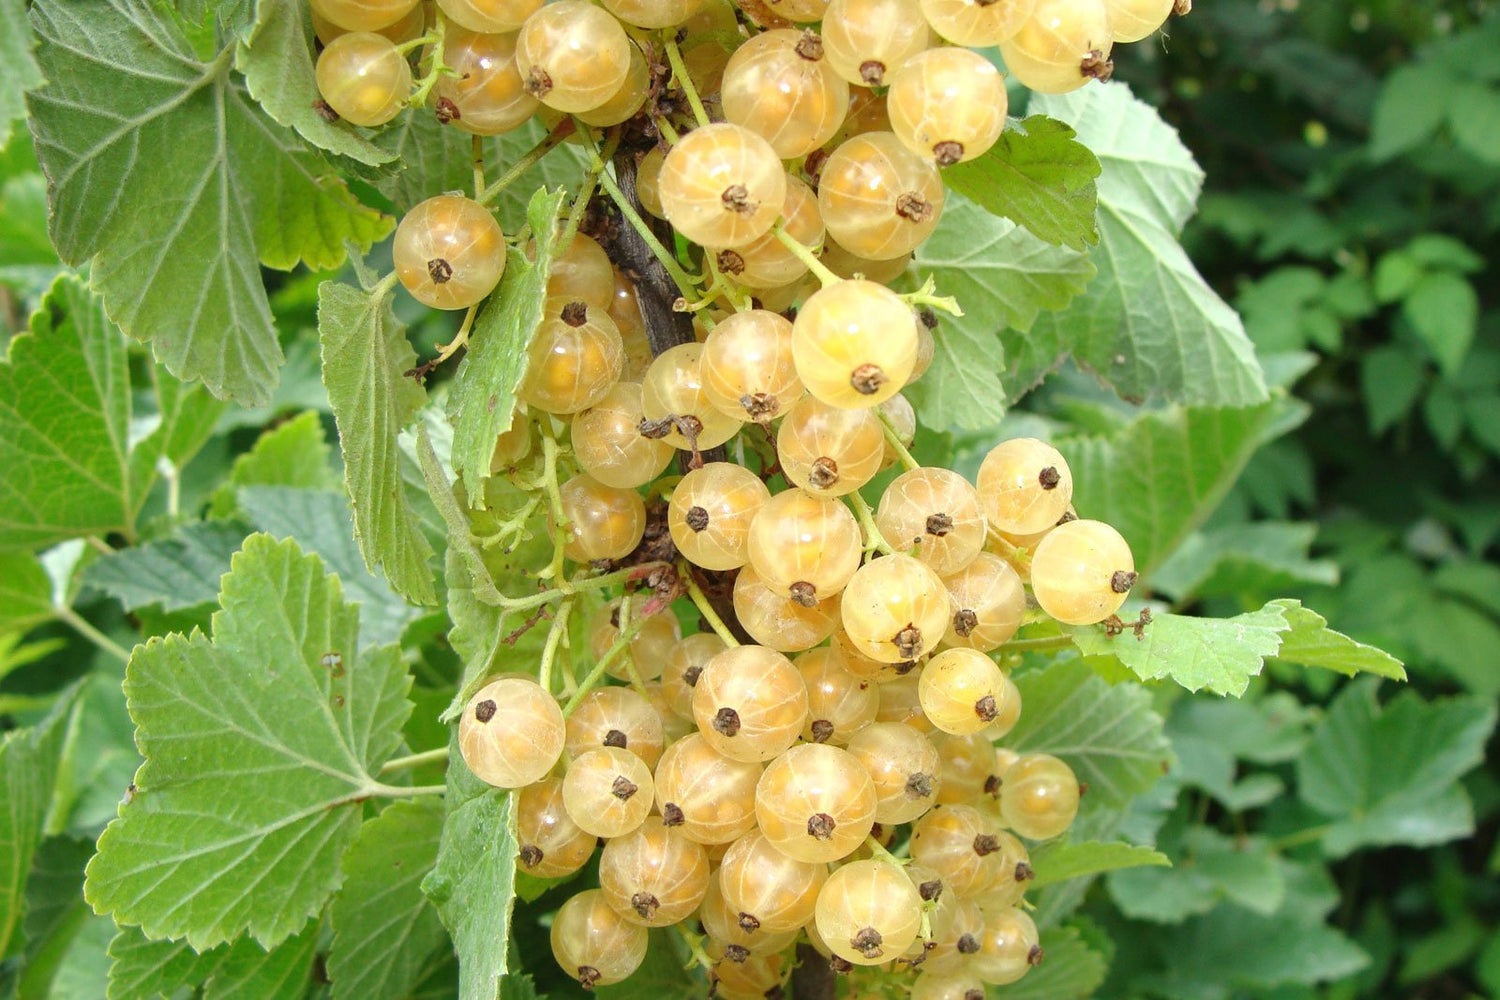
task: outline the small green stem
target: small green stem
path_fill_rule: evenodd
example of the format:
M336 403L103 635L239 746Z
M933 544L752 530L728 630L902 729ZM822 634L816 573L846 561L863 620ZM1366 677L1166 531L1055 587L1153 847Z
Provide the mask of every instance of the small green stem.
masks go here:
M604 169L602 160L595 153L593 166L599 170L599 182L619 209L626 222L639 234L650 250L671 276L685 298L700 281L688 274L660 242L649 225L640 217L608 171Z
M571 715L586 694L599 684L607 669L622 655L626 654L630 644L643 625L649 618L644 616L633 622L628 622L630 598L626 597L622 601L620 607L620 631L615 641L598 660L573 693L562 709L565 718Z
M100 631L70 607L57 608L55 612L58 619L71 627L99 649L118 659L123 663L128 664L131 658L131 653Z
M399 52L405 53L415 47L430 46L427 71L408 101L408 107L419 107L425 105L429 96L439 79L446 75L456 75L455 71L444 63L444 45L447 23L446 17L438 12L432 33L397 47Z
M940 296L936 294L936 281L929 274L918 290L901 296L912 306L927 306L960 318L965 314L954 296Z
M1013 640L1002 645L995 651L999 653L1020 653L1055 650L1065 648L1073 644L1072 635L1062 634L1061 635L1028 639Z
M906 446L901 440L890 418L881 410L877 406L876 414L881 422L886 441L896 453L901 464L908 470L914 470L920 468L920 464L912 455Z
M444 746L436 749L397 758L387 761L381 768L378 775L382 776L391 773L412 769L432 763L440 763L449 759L450 747Z
M873 836L868 835L863 845L870 849L874 858L883 860L891 864L901 867L910 863L909 859L899 857L892 853Z
M97 536L90 535L85 538L86 543L97 551L104 555L112 555L117 551Z
M694 965L698 965L705 969L711 969L714 963L704 949L702 943L704 937L692 933L686 930L681 923L673 925L693 958L685 967L691 969Z
M544 483L552 512L554 550L549 566L538 575L545 579L562 579L566 532L569 522L564 510L558 478L558 465L559 447L550 419L545 417L538 422L541 429L544 454Z
M539 683L545 691L551 692L552 669L558 647L567 632L569 620L574 606L573 598L569 597L562 601L550 626L549 631L543 650L538 671Z
M471 139L471 154L474 183L475 198L478 199L482 194L485 188L485 173L482 136L474 135Z
M549 152L575 131L572 119L565 119L534 146L513 163L501 176L487 186L476 200L487 205L491 202L512 183L538 162Z
M778 240L816 276L824 288L844 280L839 276L831 271L819 258L812 248L802 243L784 229L785 219L778 219L772 230Z
M386 798L409 798L433 795L440 795L446 793L446 786L440 785L412 786L408 787L387 785L380 783L374 783L368 790L368 795Z
M864 552L868 554L874 551L878 551L891 556L896 551L886 541L874 522L873 513L868 503L857 490L847 495L859 521L864 538Z
M683 581L690 596L700 614L712 629L727 646L736 646L740 644L710 603L685 562L680 562L678 566L678 578Z
M1331 824L1325 824L1304 829L1275 839L1271 845L1274 850L1281 851L1317 841L1325 837L1332 828Z
M1011 565L1013 569L1024 578L1029 577L1030 569L1030 554L1026 551L1012 543L999 534L998 530L991 526L988 530L988 537L991 548Z
M652 115L652 121L667 141L669 145L676 145L680 140L680 135L677 131L665 117L659 117Z
M404 55L414 50L425 46L438 44L443 41L442 28L446 22L439 18L439 31L413 39L395 46L397 52Z
M666 51L674 78L686 97L699 126L707 126L710 120L687 70L675 38L668 31L664 39Z

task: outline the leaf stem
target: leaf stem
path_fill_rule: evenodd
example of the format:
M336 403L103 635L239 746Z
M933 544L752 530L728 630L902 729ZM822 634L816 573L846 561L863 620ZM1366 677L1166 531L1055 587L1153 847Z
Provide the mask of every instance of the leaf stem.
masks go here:
M436 749L392 759L388 761L380 768L379 775L383 776L387 774L416 768L431 763L438 763L446 761L450 753L450 749L447 745Z
M572 597L565 597L561 603L556 614L551 623L538 668L539 685L550 694L552 669L558 647L567 632L569 620L574 606Z
M877 407L875 411L877 416L881 423L886 442L896 454L903 467L908 470L915 470L921 468L920 464L901 440L892 422L885 412Z
M433 795L443 795L446 791L446 785L402 786L394 786L376 782L369 789L368 794L374 796L394 799L419 797Z
M131 653L100 631L70 607L55 608L55 614L58 619L71 627L99 649L118 659L125 664L130 663Z
M572 119L565 119L535 145L518 159L498 178L486 187L476 200L483 204L488 205L505 189L539 161L549 152L575 131Z
M688 73L678 45L671 32L666 32L664 36L665 48L675 81L682 90L700 127L708 125L711 121Z
M1327 835L1332 828L1332 824L1323 824L1287 834L1272 841L1271 845L1274 850L1281 851L1317 841Z
M1013 640L1003 644L995 651L998 653L1020 653L1055 650L1065 648L1073 644L1073 636L1066 634L1061 634L1056 636L1051 636L1028 639Z
M700 586L692 575L689 567L686 562L678 562L678 574L700 614L722 641L728 646L732 647L740 644L711 604Z
M772 230L777 239L817 277L824 288L844 280L823 263L813 249L798 240L785 230L785 219L778 219Z
M960 318L965 313L954 296L940 296L936 294L936 281L930 273L917 291L905 294L901 297L914 306L926 306L949 314Z

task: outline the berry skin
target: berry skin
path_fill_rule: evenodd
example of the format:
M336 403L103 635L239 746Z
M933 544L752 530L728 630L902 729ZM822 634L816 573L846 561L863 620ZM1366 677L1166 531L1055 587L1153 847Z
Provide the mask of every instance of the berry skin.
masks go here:
M693 692L703 669L712 658L727 648L722 639L711 631L686 636L673 645L665 660L661 680L662 691L672 713L688 721L693 721L692 702Z
M434 88L434 95L452 106L444 106L453 126L476 135L497 135L516 129L529 120L538 107L538 101L527 92L515 62L515 34L480 34L454 25L449 27L444 43L443 59L454 71L454 76L442 76Z
M578 827L567 815L562 798L562 781L558 778L547 778L519 790L516 804L518 852L518 865L522 871L539 878L560 878L571 874L583 867L592 856L597 844L597 838Z
M583 891L569 899L556 913L550 933L551 948L555 959L563 970L587 989L619 982L632 974L644 959L648 944L647 928L624 920L607 902L602 891L596 889Z
M646 521L644 502L638 493L606 486L586 474L581 474L565 482L560 489L563 515L567 517L565 555L578 562L619 559L633 551L643 537Z
M322 98L340 117L354 125L370 127L382 125L396 117L405 106L412 87L411 66L386 36L369 32L352 32L336 37L319 55L316 66L316 83Z
M775 996L785 976L784 969L785 962L782 953L755 954L739 962L721 956L709 971L713 996L719 1000L760 1000ZM716 950L717 940L711 940L707 949L711 958Z
M1059 525L1046 535L1037 546L1031 562L1031 581L1033 593L1042 609L1058 621L1075 625L1094 624L1116 613L1123 604L1136 580L1133 557L1128 545L1113 527L1098 521L1079 519Z
M820 744L798 744L769 764L759 780L755 796L755 817L768 840L783 853L798 860L813 863L835 862L853 853L861 845L873 826L876 797L874 786L862 765L843 749Z
M667 748L656 770L656 804L667 825L678 826L688 838L705 845L727 844L750 832L756 825L756 787L763 770L760 764L733 760L719 753L696 731Z
M1065 515L1072 500L1073 484L1071 472L1063 456L1050 446L1034 438L1016 438L1001 443L989 451L981 464L977 479L977 488L982 499L984 515L990 526L1003 532L1029 533L1047 530Z
M912 986L910 1000L985 1000L984 981L975 974L965 969L943 969L929 968L918 975Z
M579 120L598 129L620 124L631 118L640 110L649 94L651 85L651 71L646 58L637 44L632 41L629 46L629 61L626 77L617 90L599 106L579 114Z
M692 703L694 718L703 737L721 754L739 761L764 762L782 753L799 738L807 717L807 692L800 674L785 656L760 646L735 646L720 653L706 664L695 686Z
M981 552L972 562L955 574L942 578L954 606L953 616L944 639L944 644L951 647L964 647L984 652L992 651L1011 639L1023 623L1026 610L1026 597L1022 580L1013 567L1002 558L989 552Z
M948 628L951 613L949 597L939 577L923 563L909 556L897 554L878 559L862 567L856 572L844 591L841 613L845 637L859 653L883 663L898 663L914 660L933 650Z
M986 528L977 491L957 473L938 468L919 468L904 473L891 482L882 496L874 521L882 536L898 551L909 553L943 576L958 572L978 557L986 539Z
M524 403L521 409L513 415L511 429L499 434L491 457L490 474L494 476L509 468L514 468L531 450L531 425L524 412Z
M464 309L481 301L497 286L506 267L506 250L503 232L491 213L477 202L459 195L440 195L421 202L405 214L397 228L393 243L394 265L402 285L421 303L435 309Z
M932 159L912 152L890 131L859 134L842 143L825 162L819 178L819 206L828 235L850 254L874 260L902 259L934 232L944 205L944 184Z
M716 265L740 284L753 289L776 289L803 278L808 270L806 264L778 239L774 233L769 232L751 243L721 251L717 256ZM781 212L785 230L792 238L803 245L815 248L823 243L825 232L815 194L807 184L794 176L788 175L786 193Z
M961 47L938 47L921 53L900 67L892 76L886 104L893 132L917 155L931 157L939 167L974 159L989 150L998 139L1004 126L1008 99L1003 77L991 62L977 53Z
M731 907L723 892L722 872L717 870L711 878L708 891L699 912L699 918L710 939L708 949L711 956L724 959L724 965L738 965L746 963L754 956L767 956L785 948L797 937L797 928L780 932L759 926L753 921L741 921L740 910Z
M1174 10L1174 0L1106 0L1114 41L1126 43L1140 41L1160 29Z
M358 29L375 31L398 45L418 38L422 35L426 21L426 12L422 4L418 3L403 17L385 27ZM318 4L312 4L311 21L317 40L325 46L340 35L348 33L349 29L341 27L319 13Z
M756 515L751 525L748 549L750 563L761 580L778 594L786 595L808 608L841 592L854 574L863 555L859 526L847 508L837 501L823 500L796 489L789 489L771 498Z
M873 782L877 793L876 821L887 826L911 822L929 810L934 804L941 781L941 759L931 741L922 733L904 723L875 723L864 728L850 738L846 749L865 767Z
M656 29L679 26L700 12L705 5L705 0L608 0L603 4L614 16L626 23L639 28Z
M988 911L1018 905L1027 889L1027 883L1036 876L1030 864L1029 853L1022 841L1009 832L999 831L994 834L998 846L994 856L998 858L995 867L997 877L993 884L975 899L982 910Z
M720 571L737 568L748 561L748 535L753 518L770 499L770 493L760 479L747 469L728 462L714 462L689 472L674 489L668 508L668 525L674 544L687 560L705 569Z
M808 650L830 636L839 625L841 598L839 593L815 602L811 608L786 595L785 591L778 592L768 588L751 566L745 566L736 577L733 594L735 612L740 624L758 644L784 653Z
M603 310L608 310L614 295L614 268L605 252L596 240L584 234L576 234L567 248L552 259L547 283L546 298L567 301L580 301Z
M821 27L826 58L830 67L848 82L859 86L878 87L888 84L887 74L895 71L932 44L931 31L917 6L909 0L831 0Z
M1112 69L1109 57L1113 42L1109 11L1105 0L1037 0L1036 7L1014 36L1001 44L1001 54L1010 73L1029 89L1043 93L1064 93L1078 89L1094 78L1107 79Z
M986 793L986 784L993 778L998 789L998 773L994 768L994 748L983 731L965 736L941 735L933 741L941 759L941 781L937 797L938 804L950 805L974 802Z
M1080 789L1076 775L1064 761L1050 755L1037 753L1021 755L1001 776L1001 810L1007 824L1019 834L1033 840L1043 840L1058 836L1070 827L1078 811Z
M897 439L904 447L909 449L915 437L916 429L916 417L914 409L904 395L897 393L886 400L877 407L877 411L889 422ZM888 439L882 463L882 469L892 467L900 461L900 454ZM919 332L924 328L919 324ZM922 357L919 352L919 364Z
M595 836L610 838L623 836L639 828L652 807L654 784L651 771L640 758L624 749L606 746L585 753L573 759L563 780L562 792L565 809L576 825Z
M879 683L881 703L877 713L876 722L901 722L928 734L936 734L935 728L922 712L919 697L919 673L913 672L892 680Z
M660 354L650 365L643 383L642 404L644 417L649 422L658 422L665 430L660 439L681 450L712 448L725 443L738 432L742 422L713 406L707 397L702 370L703 344L692 343L675 346ZM695 440L691 444L684 435L681 421L693 426L696 420ZM665 422L667 417L676 417L677 421Z
M715 327L704 343L700 364L704 393L712 406L737 421L752 420L768 422L782 415L804 392L792 358L793 328L791 322L776 313L760 308L733 314Z
M488 784L504 788L522 788L542 778L558 761L565 746L565 724L556 700L535 682L525 678L505 677L489 683L472 696L465 708L459 724L459 746L464 761L473 773Z
M734 842L725 854L717 876L724 904L735 915L742 930L747 927L770 933L795 932L812 919L818 895L827 878L826 865L800 861L785 855L759 832L752 832Z
M1014 687L1006 684L1006 677L993 660L983 653L968 648L952 648L937 654L925 667L921 675L919 694L924 714L940 730L955 735L967 735L981 731L1003 717L1008 718L1013 714L1009 703Z
M627 921L649 927L665 927L686 919L698 908L708 890L710 871L708 858L702 846L685 837L678 829L664 825L660 817L650 816L635 832L609 840L601 854L599 872L600 887L607 902Z
M768 232L779 214L785 199L786 173L775 151L762 137L733 123L718 123L690 131L668 152L657 180L657 193L665 216L683 237L708 249L721 249L749 243Z
M912 259L910 252L887 259L877 260L858 256L848 251L830 237L826 237L821 262L840 277L848 279L859 277L883 284L889 284L905 272Z
M877 965L901 955L915 941L921 925L922 900L916 889L900 867L883 860L861 860L842 865L828 880L819 894L816 909L816 921L819 935L836 956L856 965Z
M641 159L637 166L636 193L643 209L653 217L665 220L666 214L660 200L659 187L661 170L665 160L666 153L659 147L653 147Z
M1020 909L1012 907L987 914L980 950L971 957L971 968L983 981L992 985L1005 985L1021 979L1033 967L1042 961L1043 955L1037 930L1030 916Z
M777 433L777 452L784 476L796 486L815 496L838 497L858 490L878 472L885 453L884 433L878 417L871 409L852 410L831 406L808 394L789 409Z
M987 2L983 0L920 0L922 12L933 29L949 41L959 45L974 47L985 47L1003 43L1015 35L1031 15L1036 5L1035 0L1005 0L1001 2Z
M438 0L438 7L451 21L472 32L494 33L514 32L521 27L530 16L540 9L545 0Z
M642 680L651 681L660 676L666 657L681 637L680 627L675 615L664 612L649 615L629 644L629 657ZM591 622L589 634L590 651L596 659L603 657L619 637L619 620L621 601L617 599L602 607ZM628 681L632 678L623 660L619 658L606 671L607 675L621 681ZM638 619L642 613L642 602L633 602L630 611L632 620Z
M643 696L632 689L623 687L600 687L589 692L575 707L566 724L566 749L571 757L576 757L594 748L608 746L623 748L641 758L649 768L654 768L661 755L663 747L662 721L656 710Z
M914 861L938 872L947 888L959 898L977 897L991 890L1004 876L1003 868L1009 853L1004 849L1002 838L1007 836L997 820L968 805L949 805L931 810L919 820L913 830L911 842L911 856Z
M604 399L620 378L624 365L624 349L620 334L604 308L577 300L549 299L546 304L544 318L529 343L527 370L517 393L528 405L546 413L568 415L590 407Z
M521 27L516 46L517 68L530 93L548 107L566 113L586 112L601 106L617 92L626 79L629 69L631 44L622 27L607 12L581 0L558 0L539 9Z
M849 87L823 59L823 43L815 33L779 28L754 35L734 52L724 69L720 91L725 119L764 138L780 159L792 159L806 155L829 141L842 123L849 104Z
M873 407L894 395L906 384L915 363L918 336L916 316L894 291L866 280L847 280L821 289L807 299L794 322L793 357L798 375L810 393L828 405L850 409Z
M622 381L614 385L605 396L592 405L573 414L571 438L575 456L583 470L605 485L630 490L645 485L664 471L675 451L666 441L647 438L640 433L640 423L643 418L641 385Z
M315 14L336 26L350 32L374 32L397 23L410 14L419 4L419 0L312 0L311 6Z
M845 668L843 656L832 648L820 648L803 653L794 662L807 688L809 704L807 722L802 735L805 741L843 746L853 737L873 722L879 706L879 694L874 682L854 675Z

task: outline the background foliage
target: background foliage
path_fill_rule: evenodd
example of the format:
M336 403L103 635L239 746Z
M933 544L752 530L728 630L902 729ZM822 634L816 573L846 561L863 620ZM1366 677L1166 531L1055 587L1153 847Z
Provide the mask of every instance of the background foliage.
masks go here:
M1337 0L1304 5L1215 0L1117 61L1122 85L1030 102L1030 141L1077 180L1087 163L1056 123L1067 122L1099 160L1097 232L1085 238L1069 198L1007 205L1026 227L987 212L985 177L956 178L947 216L917 264L968 311L939 327L940 359L913 392L925 426L917 454L971 473L1001 427L1057 439L1076 473L1079 508L1120 526L1164 611L1148 644L1080 638L1080 653L1019 674L1027 711L1010 745L1064 755L1090 786L1072 841L1036 858L1047 963L1003 997L1459 997L1500 995L1500 788L1487 759L1500 689L1500 318L1491 288L1500 214L1500 70L1488 65L1500 20L1481 5ZM0 997L279 996L456 995L450 933L464 956L464 996L494 995L508 966L502 996L569 995L545 956L544 919L568 891L524 884L512 916L506 871L478 877L466 851L505 835L508 803L452 768L447 801L368 805L392 750L443 745L439 716L505 623L473 597L417 458L473 452L442 415L466 378L425 393L398 374L450 329L367 279L322 287L349 242L380 254L390 212L468 177L467 145L414 122L370 140L324 129L282 76L294 3L222 4L217 34L199 4L71 3L0 0L0 316L10 347L0 391ZM137 769L161 717L234 765L213 781ZM267 654L320 664L327 650L364 658L357 692L334 670L288 672L272 702L242 665ZM116 825L89 872L94 913L81 896L84 866L131 780L171 783L157 810ZM699 996L663 937L639 978L654 997ZM263 797L264 779L292 758L324 761L258 811L225 808ZM352 535L346 501L399 477L411 488L361 510ZM186 206L174 243L137 209L164 201ZM1295 665L1399 675L1396 663L1360 643L1387 649L1406 663L1407 687ZM233 699L265 709L236 738L218 724ZM198 637L153 639L125 682L120 646L199 627ZM127 892L140 866L165 866L166 892ZM373 328L377 353L338 352L336 338ZM535 179L569 184L578 163L557 155ZM312 725L295 708L339 698L340 713ZM126 167L117 123L155 160ZM404 932L394 949L371 930L394 915ZM148 353L119 336L164 327ZM56 184L50 237L43 165ZM505 208L512 232L528 208L519 198ZM84 160L115 180L92 184ZM628 984L600 995L647 996Z

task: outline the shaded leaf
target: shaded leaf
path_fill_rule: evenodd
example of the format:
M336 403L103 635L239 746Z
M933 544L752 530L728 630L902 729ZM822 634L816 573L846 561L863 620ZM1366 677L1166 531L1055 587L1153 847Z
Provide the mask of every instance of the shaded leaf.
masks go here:
M1144 680L1168 678L1191 691L1205 689L1215 694L1239 696L1244 693L1250 677L1260 674L1265 658L1275 655L1280 645L1280 634L1289 628L1283 609L1269 604L1261 609L1226 619L1201 618L1170 614L1156 615L1137 638L1128 628L1122 635L1112 635L1098 626L1067 627L1079 649L1087 656L1112 656Z
M1190 535L1152 575L1152 590L1169 595L1180 605L1190 597L1256 595L1313 584L1332 585L1338 581L1338 566L1334 561L1309 558L1308 551L1318 531L1314 523L1255 522L1227 526Z
M164 538L135 547L118 550L91 563L83 573L84 582L117 598L125 609L131 611L155 604L165 611L176 611L214 601L219 591L220 579L229 569L231 556L238 551L250 529L239 521L217 520L184 524Z
M1165 854L1148 847L1122 842L1087 841L1083 842L1054 841L1040 845L1029 853L1036 878L1028 884L1028 890L1070 879L1114 870L1144 866L1171 866L1171 861Z

